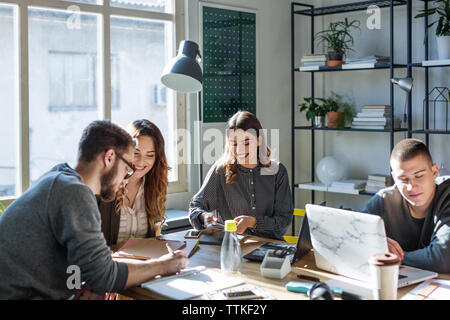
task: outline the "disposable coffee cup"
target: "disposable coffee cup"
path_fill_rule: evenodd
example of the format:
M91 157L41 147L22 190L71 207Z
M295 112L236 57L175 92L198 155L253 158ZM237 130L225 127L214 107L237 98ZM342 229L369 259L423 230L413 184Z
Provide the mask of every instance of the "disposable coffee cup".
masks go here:
M369 262L371 275L373 294L373 298L376 300L397 300L398 281L400 260L397 255L390 253L379 253L373 255L369 258Z

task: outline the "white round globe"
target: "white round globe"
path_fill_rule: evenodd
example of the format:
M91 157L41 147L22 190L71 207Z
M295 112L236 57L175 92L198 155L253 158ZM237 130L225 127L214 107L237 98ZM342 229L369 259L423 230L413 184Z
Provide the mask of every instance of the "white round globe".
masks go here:
M324 184L328 186L334 181L342 180L345 176L346 170L344 165L340 163L337 159L331 156L328 156L321 159L317 165L316 170L316 174L319 180Z

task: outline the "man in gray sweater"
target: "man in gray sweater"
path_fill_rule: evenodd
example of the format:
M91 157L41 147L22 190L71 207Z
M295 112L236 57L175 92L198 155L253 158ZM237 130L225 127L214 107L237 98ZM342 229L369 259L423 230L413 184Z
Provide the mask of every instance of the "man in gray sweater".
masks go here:
M450 273L450 179L437 185L435 181L438 175L438 167L433 163L429 151L422 141L415 139L404 139L397 144L391 154L390 164L395 185L380 191L371 199L367 203L363 211L381 216L384 220L388 242L389 251L398 255L402 260L403 264L442 273Z
M131 261L123 262L114 261L101 231L101 220L95 196L98 195L107 201L113 199L117 190L135 172L132 163L134 152L134 142L131 136L120 127L108 121L94 121L84 131L79 144L78 162L74 170L68 164L59 164L45 174L19 198L12 203L0 217L0 299L67 299L74 295L79 297L81 292L86 296L100 297L107 292L119 292L126 288L138 285L158 275L173 274L184 268L189 260L181 250L158 259L135 263ZM81 282L85 282L84 290L79 290Z

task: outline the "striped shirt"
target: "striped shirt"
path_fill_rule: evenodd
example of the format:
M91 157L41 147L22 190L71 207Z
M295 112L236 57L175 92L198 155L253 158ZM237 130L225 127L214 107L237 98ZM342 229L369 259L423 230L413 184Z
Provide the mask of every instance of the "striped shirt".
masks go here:
M270 168L265 168L260 165L253 169L249 169L236 164L237 174L234 179L237 183L226 184L225 169L221 167L217 173L216 170L218 165L217 161L210 169L201 188L191 201L189 208L189 218L193 227L197 229L204 229L199 217L202 213L216 211L221 222L243 215L255 217L257 222L255 228L248 228L245 233L258 236L279 239L284 235L292 219L293 208L291 192L286 168L280 163L272 162Z
M124 204L122 206L120 212L120 221L118 237L117 243L122 243L126 241L130 238L142 238L146 237L148 230L148 216L146 212L145 206L144 191L144 185L145 181L143 181L140 186L138 191L136 197L133 207L130 207Z

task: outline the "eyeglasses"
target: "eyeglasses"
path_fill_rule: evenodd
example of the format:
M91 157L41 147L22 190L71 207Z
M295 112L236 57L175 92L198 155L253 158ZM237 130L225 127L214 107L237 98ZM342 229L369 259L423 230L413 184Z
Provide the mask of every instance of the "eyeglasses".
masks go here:
M123 156L118 153L116 153L117 157L123 161L131 170L130 172L129 170L124 178L124 179L128 179L135 173L136 169L130 162L126 160Z

